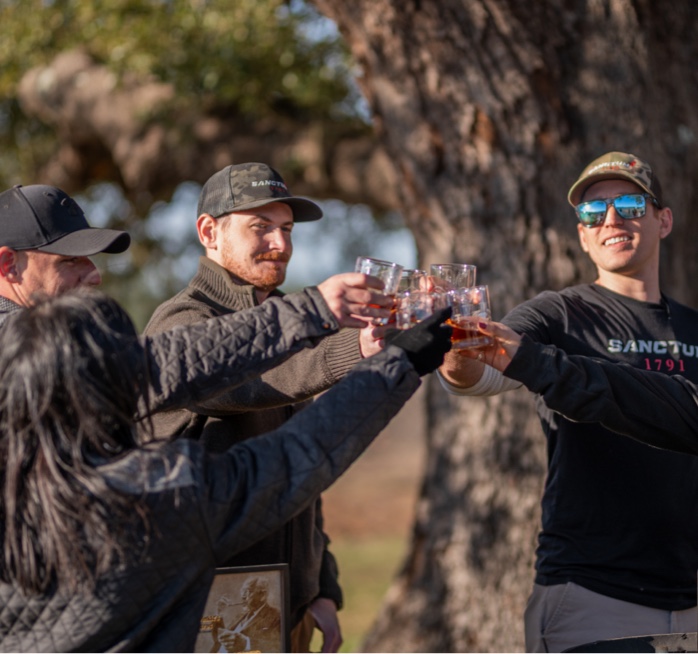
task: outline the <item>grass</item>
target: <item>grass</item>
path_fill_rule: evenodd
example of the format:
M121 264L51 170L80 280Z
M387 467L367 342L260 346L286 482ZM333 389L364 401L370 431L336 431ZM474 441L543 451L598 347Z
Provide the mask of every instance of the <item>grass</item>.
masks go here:
M347 653L360 651L365 636L371 627L378 613L384 596L402 562L406 545L404 539L394 536L383 536L369 539L335 539L330 548L339 562L340 580L344 594L344 607L339 614L344 642L339 651ZM310 649L313 653L321 651L322 641L320 633L316 630Z

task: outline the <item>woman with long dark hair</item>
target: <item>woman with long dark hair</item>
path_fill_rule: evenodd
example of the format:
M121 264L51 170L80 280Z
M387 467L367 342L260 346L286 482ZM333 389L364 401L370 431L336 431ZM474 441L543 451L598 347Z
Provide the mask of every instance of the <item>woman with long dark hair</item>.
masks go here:
M437 316L394 338L385 351L360 363L349 376L277 431L238 445L222 455L210 455L188 438L169 443L139 437L134 417L148 387L148 365L143 346L129 318L116 302L93 290L45 300L12 315L0 332L0 467L2 556L0 567L0 647L5 651L191 651L216 564L233 550L245 548L271 532L320 493L349 466L417 388L420 376L438 367L449 344L450 329L439 326L446 314ZM251 366L242 355L231 363L242 380Z
M3 333L0 363L0 458L4 463L2 474L3 498L3 555L2 580L34 593L44 592L56 581L72 590L89 585L125 554L119 537L136 518L132 510L140 505L109 486L98 466L137 446L134 425L138 396L146 394L143 374L133 370L138 361L137 336L131 322L115 302L105 299L87 302L85 298L72 295L28 309L21 314L21 326L8 325Z

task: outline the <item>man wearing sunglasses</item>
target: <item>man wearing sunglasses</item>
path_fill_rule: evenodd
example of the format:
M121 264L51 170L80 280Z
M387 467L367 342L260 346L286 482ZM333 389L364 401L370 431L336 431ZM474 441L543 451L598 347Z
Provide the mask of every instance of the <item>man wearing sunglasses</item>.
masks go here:
M695 630L698 617L696 610L696 573L698 561L698 459L655 449L607 430L598 423L576 423L554 413L538 398L538 413L547 439L549 468L542 503L542 527L537 550L535 583L525 614L526 651L560 651L592 641L657 633L681 633ZM543 345L554 345L569 355L586 355L684 377L698 383L698 313L661 293L659 282L660 241L671 233L673 218L656 175L648 163L629 153L609 152L586 167L567 195L577 215L579 242L598 270L595 282L542 293L513 310L502 320L509 328ZM461 395L492 395L519 384L479 361L451 354L439 371L443 385L449 392Z

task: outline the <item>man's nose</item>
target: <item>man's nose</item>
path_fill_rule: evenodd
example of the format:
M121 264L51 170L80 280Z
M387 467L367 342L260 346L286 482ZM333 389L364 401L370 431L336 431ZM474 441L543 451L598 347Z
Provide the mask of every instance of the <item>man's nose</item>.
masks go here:
M624 222L617 212L613 204L611 204L607 207L606 216L605 214L604 224L614 225L621 224Z
M290 233L281 229L275 229L271 231L270 236L271 245L277 250L284 252L286 252L290 250L292 246L291 237Z
M99 286L102 281L101 275L94 263L87 258L83 264L84 268L83 272L81 276L83 284L90 286Z

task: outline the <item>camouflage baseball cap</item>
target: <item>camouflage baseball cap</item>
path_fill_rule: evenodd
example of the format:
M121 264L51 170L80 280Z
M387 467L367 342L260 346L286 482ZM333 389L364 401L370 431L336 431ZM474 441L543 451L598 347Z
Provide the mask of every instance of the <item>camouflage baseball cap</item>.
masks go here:
M587 166L570 189L568 195L568 200L572 206L576 206L580 203L585 192L592 184L604 180L619 179L631 181L655 198L660 206L664 206L661 187L658 179L649 164L632 154L620 152L611 152L603 155L592 162Z
M292 196L281 175L268 165L261 163L245 163L228 166L211 176L204 185L200 194L198 204L198 216L206 213L216 218L232 212L240 212L259 207L275 202L281 202L291 206L295 222L319 220L323 214L319 206L310 200Z

